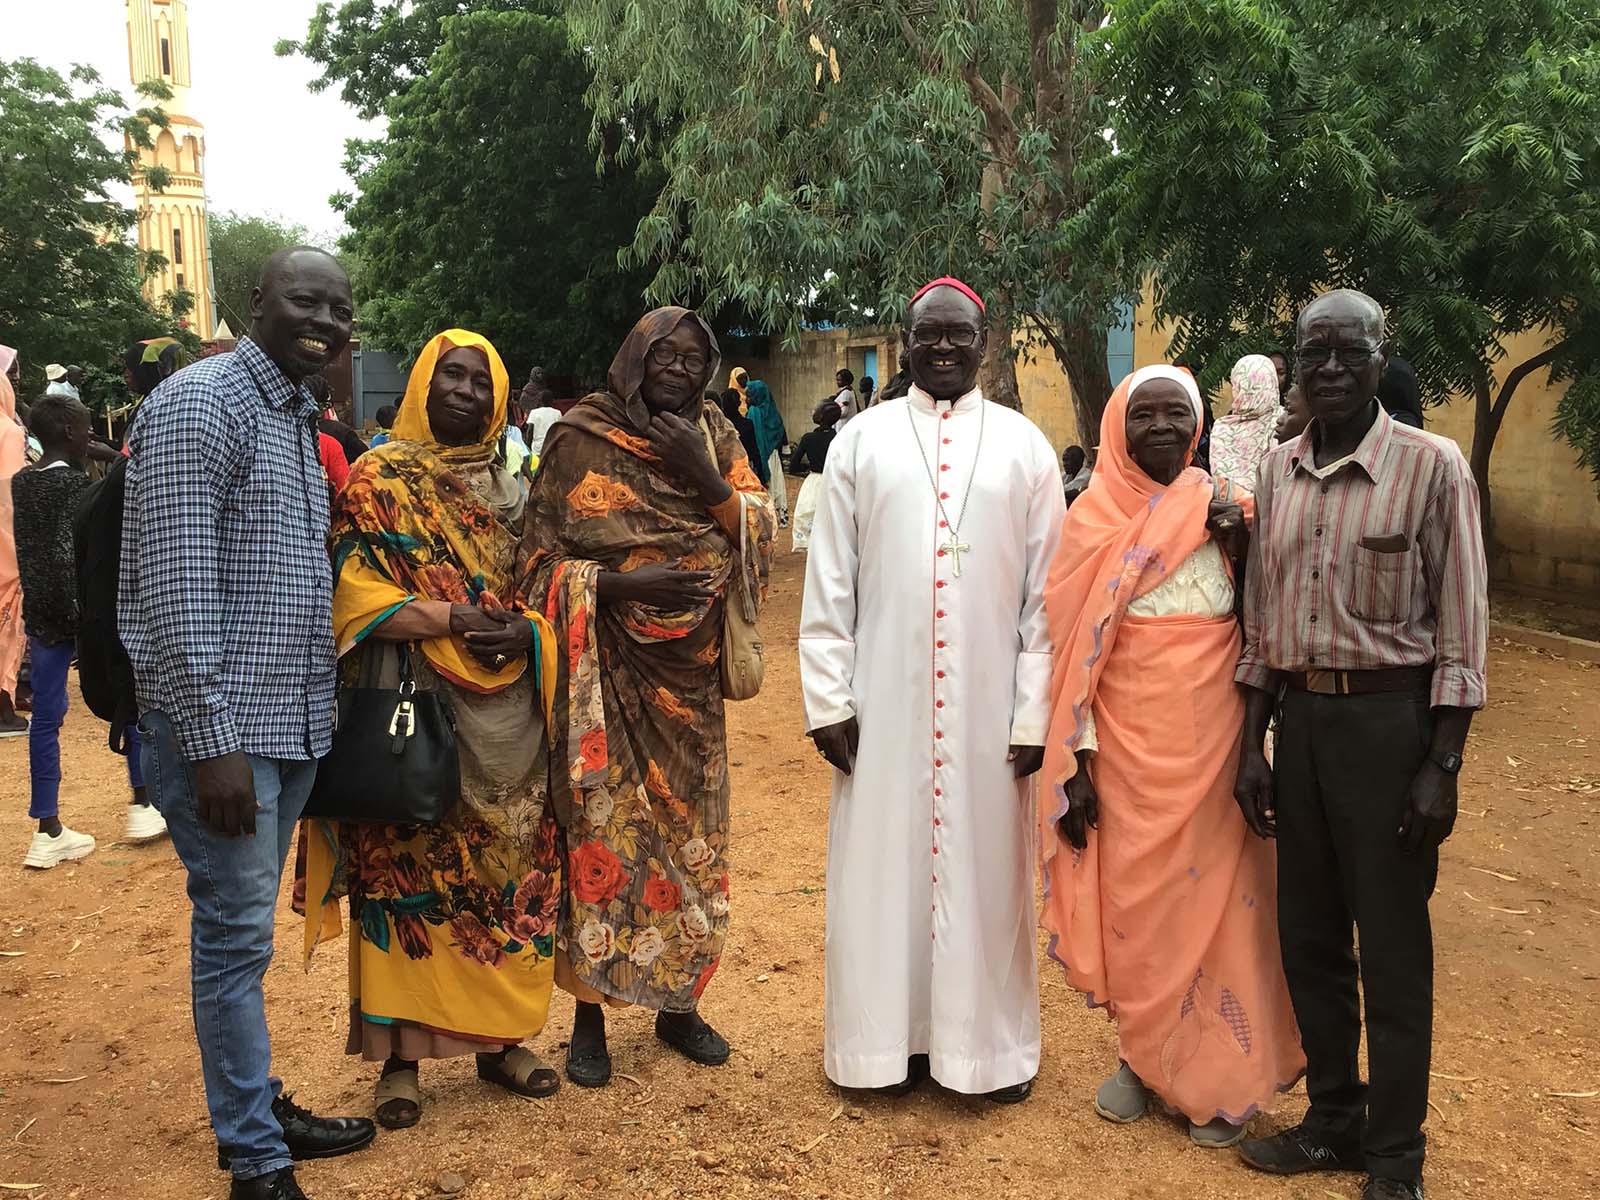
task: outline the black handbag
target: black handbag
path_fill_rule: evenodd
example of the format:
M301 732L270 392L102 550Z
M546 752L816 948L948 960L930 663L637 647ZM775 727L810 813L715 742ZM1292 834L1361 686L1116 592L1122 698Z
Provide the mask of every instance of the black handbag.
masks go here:
M329 753L321 759L304 817L348 822L386 824L438 824L460 799L460 770L453 716L447 699L436 691L418 691L407 646L395 643L401 659L399 688L355 687L340 688L336 726Z

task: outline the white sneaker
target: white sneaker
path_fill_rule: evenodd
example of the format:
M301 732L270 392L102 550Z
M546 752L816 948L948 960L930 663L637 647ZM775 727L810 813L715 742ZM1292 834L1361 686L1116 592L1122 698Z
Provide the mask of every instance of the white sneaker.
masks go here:
M41 831L35 832L24 860L24 867L39 869L49 869L62 862L80 860L95 851L96 843L93 837L63 826L59 835L53 837Z
M128 816L126 840L131 843L138 844L157 840L167 834L167 826L161 814L151 805L136 805L128 805Z

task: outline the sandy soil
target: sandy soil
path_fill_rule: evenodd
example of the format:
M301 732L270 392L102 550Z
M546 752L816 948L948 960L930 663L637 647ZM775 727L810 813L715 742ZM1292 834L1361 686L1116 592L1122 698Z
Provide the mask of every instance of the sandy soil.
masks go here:
M1250 1174L1230 1154L1196 1150L1167 1118L1116 1128L1093 1116L1088 1098L1114 1059L1114 1030L1043 963L1045 1062L1032 1101L1008 1110L926 1089L899 1102L840 1095L821 1072L823 903L827 776L803 737L793 648L803 559L783 556L765 624L770 666L766 694L732 712L736 899L728 955L703 1008L736 1046L723 1070L695 1069L654 1041L647 1013L613 1016L611 1043L619 1079L598 1094L567 1086L552 1101L523 1102L477 1083L470 1060L424 1066L425 1122L353 1157L304 1166L299 1177L314 1200L412 1200L454 1188L473 1200L599 1196L1091 1196L1115 1198L1355 1198L1361 1179L1349 1175L1282 1182ZM1504 644L1493 647L1490 707L1470 743L1459 829L1446 849L1434 914L1439 972L1428 1188L1431 1197L1595 1197L1600 1189L1600 671ZM0 1180L22 1197L223 1198L228 1181L215 1170L190 1022L185 881L169 846L118 846L125 795L121 764L105 751L103 727L77 706L66 729L64 816L102 841L92 858L42 874L0 869ZM344 957L337 946L300 968L300 923L284 904L267 992L278 1069L303 1102L322 1112L370 1113L374 1068L343 1055ZM26 741L0 742L0 843L18 864L28 837ZM560 994L537 1048L559 1061L572 1007ZM1298 1091L1257 1127L1293 1123L1305 1106Z

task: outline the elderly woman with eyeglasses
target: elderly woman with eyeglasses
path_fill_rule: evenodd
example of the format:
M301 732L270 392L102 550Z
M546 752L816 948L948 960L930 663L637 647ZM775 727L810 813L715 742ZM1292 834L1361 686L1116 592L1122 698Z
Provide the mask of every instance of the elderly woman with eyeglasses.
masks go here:
M703 395L718 366L719 350L709 325L687 308L662 308L643 317L615 356L604 391L586 397L550 430L530 497L524 535L522 600L554 623L561 648L552 721L554 797L569 866L555 979L578 1000L566 1074L579 1086L602 1087L612 1075L602 1004L656 1009L658 1038L697 1063L718 1066L729 1058L729 1045L696 1011L722 953L729 912L729 789L721 674L724 591L739 571L758 595L771 558L773 508L728 419Z

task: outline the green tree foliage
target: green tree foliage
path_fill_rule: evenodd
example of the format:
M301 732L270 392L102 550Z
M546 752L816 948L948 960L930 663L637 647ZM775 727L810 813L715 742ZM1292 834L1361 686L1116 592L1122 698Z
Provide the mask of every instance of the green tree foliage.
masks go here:
M1120 290L1091 252L1069 252L1060 228L1086 201L1084 166L1107 154L1105 106L1087 70L1084 49L1108 5L1050 0L721 0L572 0L568 18L596 64L589 102L601 127L648 118L665 121L672 133L657 145L644 130L624 151L662 154L668 181L629 249L628 261L653 265L652 299L742 305L770 329L793 335L807 315L851 323L899 320L910 291L946 271L966 278L990 300L992 352L983 380L990 396L1015 403L1015 378L1004 358L1011 330L1026 327L1043 335L1067 371L1084 430L1092 435L1110 389L1104 341Z
M134 339L175 333L193 302L185 292L158 307L141 295L142 282L161 262L158 256L144 256L128 238L136 213L113 198L113 188L129 184L139 148L151 145L151 128L165 125L165 118L155 106L129 111L116 91L102 87L92 69L76 66L67 77L30 59L0 62L0 340L17 347L24 358L24 392L34 395L43 389L42 365L52 361L105 366L117 361ZM159 85L144 89L151 102L163 99ZM109 148L108 139L129 144L126 150ZM166 182L158 170L150 180L157 187Z
M1158 315L1177 323L1176 353L1206 363L1205 381L1217 382L1237 355L1269 343L1290 346L1292 315L1314 294L1331 285L1359 286L1387 305L1394 337L1434 402L1459 393L1473 398L1476 426L1470 456L1489 521L1489 464L1496 435L1521 383L1540 370L1572 383L1558 428L1600 468L1600 425L1596 425L1600 334L1600 16L1592 4L1557 0L1126 0L1117 5L1096 64L1100 85L1118 97L1110 121L1118 153L1096 165L1097 198L1073 229L1074 239L1151 274ZM1534 351L1508 361L1508 342L1531 334Z
M591 79L584 57L572 48L565 21L542 5L499 3L374 4L363 0L337 10L324 4L300 49L324 67L323 86L343 80L347 98L389 119L385 138L352 144L348 168L358 189L343 209L351 231L342 246L361 264L360 323L367 344L408 353L440 329L464 325L488 335L518 371L534 362L591 379L599 377L640 310L646 272L619 267L618 254L651 204L658 183L648 166L616 165L600 174L582 99ZM606 134L613 152L623 133L614 127Z
M209 234L213 279L219 312L237 337L249 332L249 300L263 266L272 253L291 246L311 244L311 236L303 226L263 216L223 212L209 215Z

